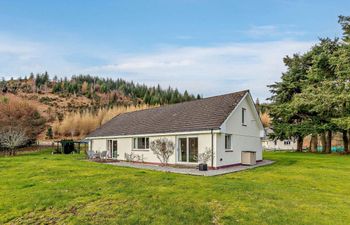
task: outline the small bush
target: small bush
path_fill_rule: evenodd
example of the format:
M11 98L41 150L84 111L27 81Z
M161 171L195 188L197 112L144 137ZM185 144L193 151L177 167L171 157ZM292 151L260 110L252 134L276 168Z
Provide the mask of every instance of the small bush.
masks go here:
M129 154L127 153L124 154L125 160L128 162L134 162L137 156L133 153L133 152Z
M160 138L162 139L157 139L151 142L150 147L150 148L160 161L162 165L168 165L168 161L171 155L175 154L174 153L175 146L173 142L172 141L165 138Z
M39 99L39 103L40 102L44 104L48 104L51 103L53 99L49 98L51 97L44 96L46 97L42 97Z
M210 148L206 147L206 150L203 152L199 154L198 153L198 157L195 157L195 161L196 160L200 163L202 163L207 164L213 157L214 159L214 153L212 152L212 148Z

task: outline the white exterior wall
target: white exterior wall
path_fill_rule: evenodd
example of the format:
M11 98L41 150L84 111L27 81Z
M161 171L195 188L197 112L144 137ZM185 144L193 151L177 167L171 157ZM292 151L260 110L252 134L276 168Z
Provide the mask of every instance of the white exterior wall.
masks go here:
M105 139L91 139L89 142L89 150L97 151L99 152L106 151L107 149L107 144Z
M261 137L264 132L260 119L256 112L255 105L248 93L246 96L235 109L222 125L220 130L214 130L213 136L214 166L209 161L207 166L221 167L241 163L241 151L256 151L256 160L262 160L262 146ZM133 136L127 137L103 138L91 138L90 146L90 150L97 151L107 151L107 140L118 140L118 160L125 160L125 153L132 153L143 156L145 162L156 163L160 163L157 157L153 154L151 150L133 150ZM183 137L198 137L198 154L203 153L207 148L211 148L212 144L212 135L210 131L205 131L203 132L192 132L180 134L135 135L135 137L150 137L150 143L157 138L167 138L171 140L176 144L175 153L170 158L168 163L172 164L182 163L178 161L178 155L179 151L178 146L178 138ZM231 149L227 150L225 148L225 134L231 134ZM245 115L245 126L242 125L242 108L246 108Z
M143 156L145 162L154 163L160 163L159 159L154 155L150 149L146 150L137 150L133 149L133 137L117 137L115 138L105 138L91 139L89 145L89 149L93 151L97 151L99 152L103 151L107 151L107 140L117 140L117 147L118 155L117 159L121 160L125 160L125 153L129 154L132 153ZM149 137L150 144L154 140L160 138L167 138L175 143L175 153L169 158L169 163L172 164L183 163L178 161L178 138L187 137L198 137L198 154L203 153L206 149L211 147L211 135L209 131L207 133L193 133L185 135L181 134L182 135L166 135L152 136L146 135L142 136L138 135L137 137ZM211 162L209 162L208 165L211 166ZM213 134L214 140L215 142L215 137ZM214 145L214 152L215 150L215 143ZM214 167L216 166L214 160ZM183 164L189 164L188 162Z
M263 144L263 148L269 150L296 150L297 148L297 142L294 140L289 140L290 141L290 144L286 144L285 141L289 141L287 140L275 140L277 141L271 140L265 140L261 143Z
M249 96L247 96L236 108L234 112L229 116L221 128L221 134L217 134L217 167L241 163L241 151L256 151L256 160L262 160L262 150L261 135L263 131L260 121L257 121L256 115L254 115L254 109L250 101ZM226 151L225 147L225 134L231 134L231 149ZM245 115L245 126L242 125L242 108L246 108Z

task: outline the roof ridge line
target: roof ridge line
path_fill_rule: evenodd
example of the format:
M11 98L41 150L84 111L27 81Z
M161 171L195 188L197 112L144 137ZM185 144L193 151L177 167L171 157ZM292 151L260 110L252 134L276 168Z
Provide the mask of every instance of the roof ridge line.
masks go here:
M140 128L133 128L135 133L137 129L145 128L150 125L147 121L151 118L151 123L156 123L151 126L158 125L160 130L166 129L160 125L163 124L169 124L166 126L173 126L177 122L171 118L177 117L183 118L185 122L181 122L181 126L183 126L184 130L188 130L185 123L194 122L193 128L198 127L201 120L192 116L193 112L197 113L200 116L208 117L207 115L211 114L213 118L205 118L212 121L212 123L220 122L220 126L225 119L234 109L244 96L250 93L248 89L244 90L200 99L179 103L166 105L133 111L131 112L121 113L115 116L104 124L91 132L86 136L91 138L93 134L97 135L100 133L117 132L115 129L122 131L129 132L131 123L127 124L124 122L131 119L139 121L140 124L133 124ZM141 122L138 119L145 117L149 119ZM201 121L208 126L212 126L206 121ZM118 121L119 125L117 127L114 121ZM167 117L170 122L166 123ZM225 118L220 118L225 115ZM160 120L161 124L158 124ZM105 131L102 129L108 129Z
M249 89L245 89L245 90L238 91L225 94L217 95L204 98L191 100L190 101L186 101L173 104L160 105L156 107L149 108L133 111L129 112L121 113L112 118L112 119L120 115L128 114L138 112L150 110L162 108L172 106L183 104L194 102L201 101L213 98L218 97L229 95L236 94L242 92L250 92Z

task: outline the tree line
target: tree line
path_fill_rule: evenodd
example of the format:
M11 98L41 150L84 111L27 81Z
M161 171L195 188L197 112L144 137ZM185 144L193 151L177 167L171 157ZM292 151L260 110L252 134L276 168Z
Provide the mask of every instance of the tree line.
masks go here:
M283 60L287 68L286 72L282 74L281 81L268 86L272 94L270 98L271 102L269 109L269 113L272 119L273 137L277 139L296 138L298 151L302 151L304 137L311 135L310 150L316 153L319 139L324 153L330 153L332 145L332 137L337 133L342 133L344 152L349 153L350 115L350 16L340 16L338 21L342 28L344 35L340 38L321 38L318 43L306 52L302 54L298 53L291 56L286 56Z
M158 84L157 86L148 86L144 84L135 83L131 80L130 82L120 78L115 80L110 78L101 78L96 76L86 75L75 75L70 78L65 77L63 78L59 78L55 75L51 80L48 72L34 75L32 72L29 77L19 78L16 82L13 78L7 82L4 78L0 83L0 87L3 92L16 92L19 90L26 92L44 92L49 90L53 93L60 94L65 94L84 95L89 98L94 99L99 98L99 94L115 94L113 98L117 98L119 93L130 98L136 105L140 100L149 105L155 105L172 104L201 98L200 94L195 95L191 94L186 90L182 93L176 88L169 87L165 89Z

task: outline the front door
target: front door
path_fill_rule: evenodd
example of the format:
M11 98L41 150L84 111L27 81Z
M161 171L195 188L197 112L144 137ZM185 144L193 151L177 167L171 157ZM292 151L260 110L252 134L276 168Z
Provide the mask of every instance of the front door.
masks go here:
M198 138L194 137L191 137L187 138L179 138L178 158L179 162L198 162L198 158L197 160L198 154Z

